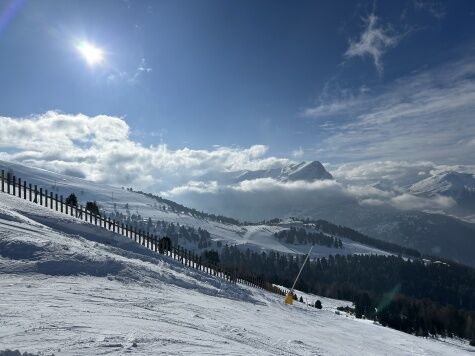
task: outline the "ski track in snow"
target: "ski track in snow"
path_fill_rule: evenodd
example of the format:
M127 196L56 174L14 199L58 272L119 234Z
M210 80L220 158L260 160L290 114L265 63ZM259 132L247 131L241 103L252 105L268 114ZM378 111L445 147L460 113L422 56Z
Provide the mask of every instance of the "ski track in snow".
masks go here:
M345 306L347 302L298 293L313 303L318 297L325 307L321 311L298 302L292 307L284 305L281 297L259 290L231 284L183 266L177 262L149 251L132 241L77 220L5 194L0 194L0 350L13 349L46 355L172 354L215 355L448 355L473 354L473 349L461 342L420 338L376 325L366 320L358 320L342 312L339 316L334 312L338 306Z

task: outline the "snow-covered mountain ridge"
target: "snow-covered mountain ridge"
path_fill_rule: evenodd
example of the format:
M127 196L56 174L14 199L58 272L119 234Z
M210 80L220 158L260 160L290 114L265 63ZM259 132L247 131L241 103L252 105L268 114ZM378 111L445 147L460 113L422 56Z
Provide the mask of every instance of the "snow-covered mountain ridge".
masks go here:
M303 180L304 181L311 182L317 180L333 179L333 177L319 161L304 162L306 161L295 164L290 164L281 168L276 168L265 170L245 171L241 173L236 177L236 181L239 182L246 180L250 180L262 178L272 178L283 182Z
M472 194L475 198L475 178L473 174L465 173L461 173L454 171L450 171L437 174L422 180L412 185L409 190L412 194L432 196L439 194L451 196L455 198L459 197L465 194Z

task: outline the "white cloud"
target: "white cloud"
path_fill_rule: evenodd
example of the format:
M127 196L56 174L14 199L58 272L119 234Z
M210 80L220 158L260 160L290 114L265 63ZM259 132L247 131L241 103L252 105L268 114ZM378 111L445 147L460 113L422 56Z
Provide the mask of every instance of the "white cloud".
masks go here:
M385 28L379 24L379 18L374 13L369 15L367 19L365 19L366 26L364 31L360 36L358 40L350 40L349 47L345 53L345 57L349 58L357 56L362 57L368 56L371 57L377 70L381 74L383 70L382 55L390 48L396 46L400 38L400 36L392 34L390 28Z
M395 197L390 200L390 204L395 207L399 209L406 210L424 210L429 209L434 211L439 209L442 210L450 208L456 205L456 203L451 197L439 196L430 199L418 197L410 194L404 194Z
M211 150L194 150L186 147L178 150L171 150L164 144L146 147L129 138L130 130L126 122L121 118L104 115L90 117L82 114L70 115L51 111L44 114L23 118L0 117L0 148L5 149L0 158L61 172L69 171L92 180L129 186L152 187L159 181L163 185L155 188L167 189L207 173L232 171L244 169L265 169L285 164L289 160L272 157L265 157L268 148L263 145L255 145L248 148L230 147L216 147Z

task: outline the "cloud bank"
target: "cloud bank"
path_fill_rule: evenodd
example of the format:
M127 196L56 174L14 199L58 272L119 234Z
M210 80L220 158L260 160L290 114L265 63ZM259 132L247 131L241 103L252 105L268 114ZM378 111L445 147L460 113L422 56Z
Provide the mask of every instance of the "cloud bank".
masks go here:
M232 171L246 169L265 169L288 163L288 160L274 157L265 157L268 148L263 145L254 145L247 148L231 147L216 147L211 150L195 150L188 148L173 150L164 144L147 147L130 139L130 128L124 119L105 115L101 115L90 117L82 114L72 115L51 111L44 114L23 118L0 117L0 159L14 161L62 173L71 173L91 180L113 184L155 189L168 189L176 185L207 173Z
M158 193L166 197L196 208L251 220L287 215L305 215L314 211L330 210L337 212L342 207L375 207L424 210L447 210L456 203L452 200L444 197L422 198L407 194L403 187L438 171L454 168L462 171L461 166L440 166L427 161L410 162L404 161L384 161L328 166L337 179L308 182L304 181L292 181L284 182L270 178L236 181L237 173L243 170L254 170L280 167L291 163L289 159L266 156L268 149L265 145L254 145L247 148L231 147L216 147L211 150L195 150L188 148L173 150L164 145L146 146L131 140L129 127L124 119L105 115L90 117L82 114L72 115L51 111L44 114L23 118L0 117L0 159L13 161L83 178L115 185L129 186Z

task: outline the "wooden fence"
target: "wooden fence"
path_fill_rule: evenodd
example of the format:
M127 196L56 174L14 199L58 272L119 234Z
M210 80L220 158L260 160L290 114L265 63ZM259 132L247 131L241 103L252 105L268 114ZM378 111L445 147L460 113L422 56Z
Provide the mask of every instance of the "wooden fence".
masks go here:
M1 192L17 197L80 220L120 235L130 239L150 250L181 262L185 266L196 269L205 273L221 278L230 283L239 283L253 287L266 290L283 295L283 291L276 287L271 283L251 274L245 274L203 261L202 257L178 245L172 247L171 243L163 243L165 238L159 238L158 236L133 227L102 215L93 213L81 205L67 204L63 196L59 195L35 185L30 184L10 173L5 174L4 169L1 172Z

